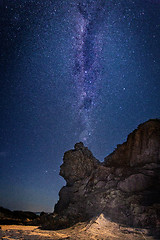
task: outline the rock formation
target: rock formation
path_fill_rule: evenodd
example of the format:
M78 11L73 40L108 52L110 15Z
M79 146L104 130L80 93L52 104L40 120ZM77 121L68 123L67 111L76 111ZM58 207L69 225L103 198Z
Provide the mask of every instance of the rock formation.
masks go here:
M73 149L64 154L63 163L60 170L60 174L66 181L66 186L61 189L59 195L59 200L55 207L54 213L50 215L43 215L41 219L44 228L52 229L68 227L79 221L84 221L101 214L115 222L121 223L136 227L160 227L160 119L150 120L138 126L138 128L129 135L126 142L121 145L118 145L116 150L106 158L101 164L82 143L77 143Z
M35 213L27 211L12 211L8 209L1 207L0 208L0 224L3 225L8 225L13 224L20 225L18 224L31 225L39 225L40 223L40 217L35 214Z
M137 129L130 134L129 135L126 142L120 145L118 145L116 150L111 154L107 157L105 159L105 165L108 166L113 166L117 167L118 166L122 167L127 166L131 167L142 166L145 164L150 163L158 163L160 158L160 120L156 119L154 120L150 120L138 126L138 129Z

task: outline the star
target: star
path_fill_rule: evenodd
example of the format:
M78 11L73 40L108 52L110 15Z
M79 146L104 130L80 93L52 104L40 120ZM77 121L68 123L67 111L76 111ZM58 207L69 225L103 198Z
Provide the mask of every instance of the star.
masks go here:
M136 0L127 1L85 0L52 1L28 0L0 1L2 16L0 24L1 34L1 59L0 90L1 94L0 109L0 167L0 197L0 205L5 205L9 208L26 210L26 205L32 211L39 210L34 207L37 202L41 204L40 211L44 209L49 213L58 199L58 192L64 183L58 175L64 152L72 148L76 142L84 141L84 145L88 147L101 162L114 149L116 144L123 143L129 133L141 123L151 118L159 118L160 108L160 53L159 49L160 43L160 7L159 0L140 1ZM32 197L29 206L27 200L28 195ZM41 200L40 195L47 196L46 200ZM12 193L17 193L17 187L20 191L18 195Z

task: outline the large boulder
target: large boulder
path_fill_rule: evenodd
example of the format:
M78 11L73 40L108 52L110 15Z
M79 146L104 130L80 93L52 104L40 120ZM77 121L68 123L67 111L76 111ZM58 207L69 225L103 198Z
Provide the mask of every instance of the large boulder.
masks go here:
M152 178L151 176L147 176L143 174L139 173L138 174L134 174L130 176L124 180L119 182L118 187L121 190L125 192L131 193L132 192L139 192L144 190L148 188L152 185Z
M98 216L103 213L105 217L109 217L113 221L138 227L154 227L159 226L160 212L160 120L150 120L145 123L140 125L134 132L129 135L126 142L118 147L113 153L106 157L104 162L102 163L95 159L90 150L81 143L77 143L73 149L64 154L63 163L61 167L60 174L66 181L66 186L61 189L59 195L59 200L55 207L54 213L48 216L43 216L43 227L51 229L61 228L69 226L77 222L87 220L93 217Z

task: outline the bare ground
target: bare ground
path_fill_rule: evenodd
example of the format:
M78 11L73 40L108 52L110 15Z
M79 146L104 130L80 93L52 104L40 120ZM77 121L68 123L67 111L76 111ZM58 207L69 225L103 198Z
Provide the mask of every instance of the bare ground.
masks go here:
M71 227L66 229L53 231L45 230L41 230L39 227L35 226L10 225L1 225L0 236L0 240L12 240L17 239L24 240L35 240L39 239L44 240L63 240L67 239L72 240L80 240L78 239L84 240L88 239L93 240L144 240L151 240L156 239L148 235L147 229L142 229L128 228L120 225L104 218L102 213L99 217L92 220L88 223L79 223Z

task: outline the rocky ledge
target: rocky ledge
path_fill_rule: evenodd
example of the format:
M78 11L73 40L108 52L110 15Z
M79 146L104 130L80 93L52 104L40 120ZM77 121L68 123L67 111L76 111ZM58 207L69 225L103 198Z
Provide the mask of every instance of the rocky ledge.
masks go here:
M138 128L129 135L126 142L121 145L118 145L116 150L106 158L103 163L99 162L82 142L76 144L73 150L68 151L64 154L63 163L60 170L60 174L66 181L66 186L61 189L59 193L59 200L55 207L54 213L49 215L44 215L40 218L44 229L55 229L68 227L80 221L85 221L101 214L115 222L136 227L153 227L159 230L160 224L160 120L156 119L150 120L138 126Z

